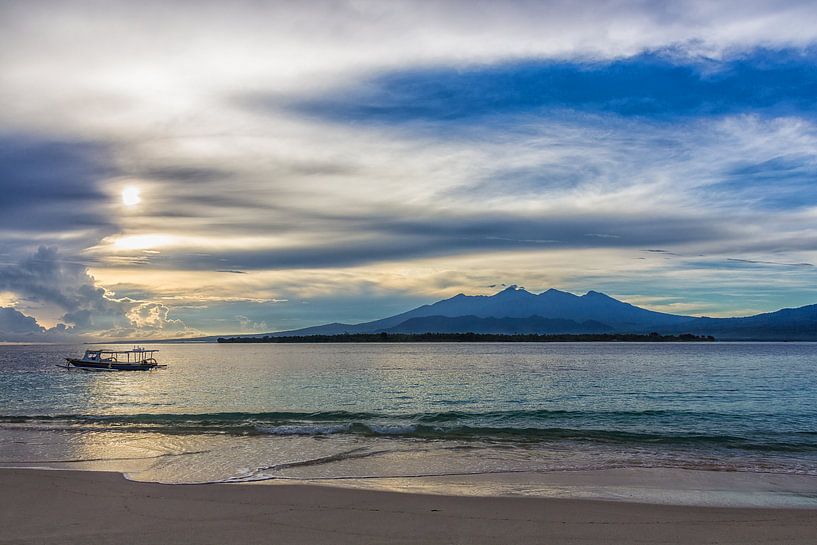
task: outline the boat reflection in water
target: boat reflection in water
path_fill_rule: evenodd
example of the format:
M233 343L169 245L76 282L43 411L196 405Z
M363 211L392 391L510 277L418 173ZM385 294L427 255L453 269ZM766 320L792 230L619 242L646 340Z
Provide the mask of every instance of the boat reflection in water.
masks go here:
M67 364L58 366L68 369L74 367L85 370L94 371L144 371L168 367L158 363L154 356L159 350L149 350L142 347L136 347L131 350L120 351L112 350L86 350L82 358L66 358Z

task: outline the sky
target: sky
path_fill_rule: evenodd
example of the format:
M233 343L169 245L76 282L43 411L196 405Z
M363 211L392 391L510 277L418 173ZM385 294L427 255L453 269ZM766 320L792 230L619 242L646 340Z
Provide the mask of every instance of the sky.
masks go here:
M736 316L817 303L817 27L817 3L777 1L505 1L231 1L7 1L0 8L0 249L0 341L165 338L274 331L338 321L352 323L380 318L460 293L489 294L510 283L538 292L553 287L577 293L595 290L650 309L687 315Z

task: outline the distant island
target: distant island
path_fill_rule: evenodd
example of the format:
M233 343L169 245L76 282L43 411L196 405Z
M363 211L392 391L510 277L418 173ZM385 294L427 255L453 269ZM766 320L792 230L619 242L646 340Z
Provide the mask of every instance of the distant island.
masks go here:
M537 294L512 285L492 295L469 295L461 294L395 315L363 323L330 323L292 330L246 334L215 335L183 340L187 342L227 342L221 339L247 339L239 342L470 342L625 341L657 341L650 334L655 333L667 340L687 340L680 337L687 334L707 339L714 337L721 341L817 341L817 304L742 317L723 318L701 317L663 313L633 305L596 291L589 291L582 296L552 288ZM291 340L275 341L264 338L282 338Z
M218 337L217 343L368 343L375 342L384 343L441 342L712 342L716 340L713 336L699 336L690 334L672 335L661 335L657 333L645 334L503 334L477 333L428 333L408 334L384 333L368 333L324 335L277 336L249 337L245 336L231 337Z

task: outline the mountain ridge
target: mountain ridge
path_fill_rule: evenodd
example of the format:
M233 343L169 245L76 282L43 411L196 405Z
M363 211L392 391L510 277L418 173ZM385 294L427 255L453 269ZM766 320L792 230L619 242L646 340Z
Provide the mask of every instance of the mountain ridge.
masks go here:
M463 293L392 316L359 324L332 323L291 330L267 333L236 335L240 337L325 335L390 332L395 333L451 333L464 332L501 333L538 333L542 334L614 332L619 333L645 333L710 335L723 340L817 340L817 304L779 310L745 317L727 318L699 317L664 313L639 307L594 290L579 295L551 288L536 295L514 284L492 295L467 295ZM215 340L217 335L197 340Z

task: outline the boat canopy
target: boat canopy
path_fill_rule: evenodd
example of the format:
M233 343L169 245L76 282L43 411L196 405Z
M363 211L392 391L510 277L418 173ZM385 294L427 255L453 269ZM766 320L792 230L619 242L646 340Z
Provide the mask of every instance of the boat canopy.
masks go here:
M136 348L129 350L86 350L86 354L151 354L155 353L159 351L158 349L148 349L137 347Z
M90 361L119 362L140 362L153 359L155 353L159 351L154 349L146 349L142 347L135 347L130 350L107 350L103 349L97 350L86 350L83 360Z

